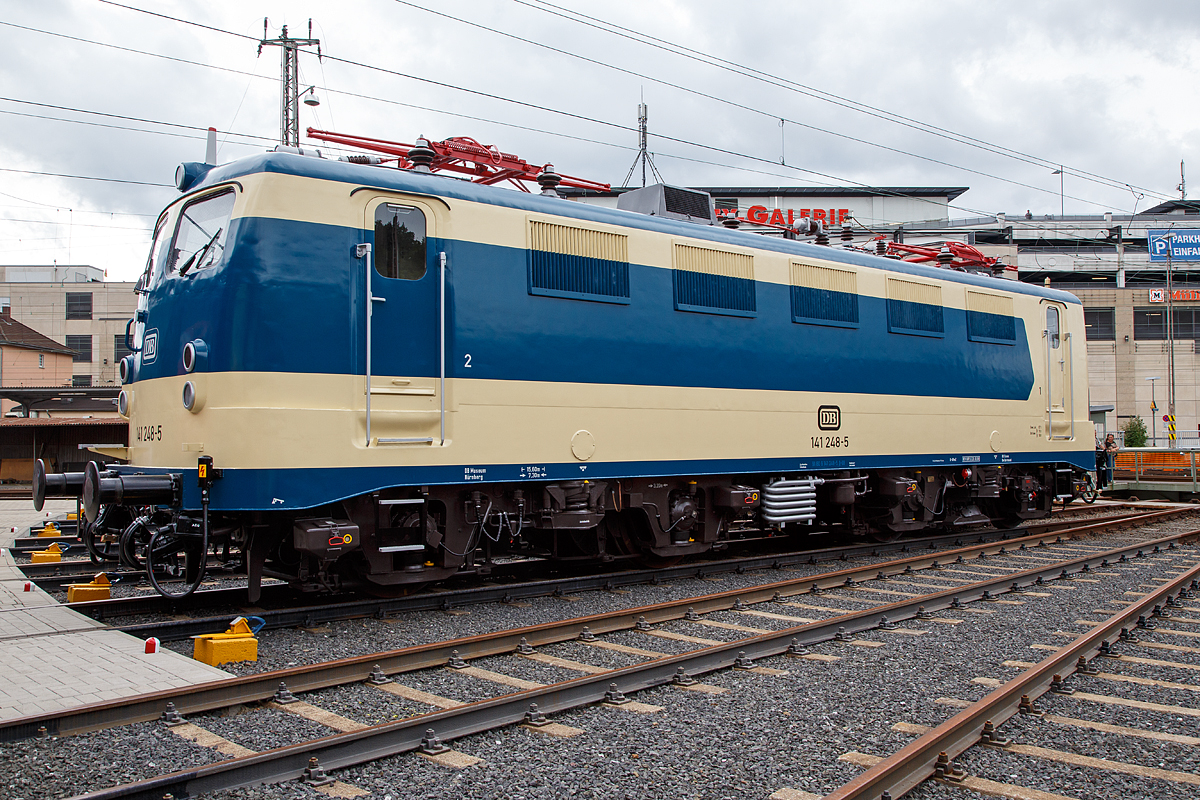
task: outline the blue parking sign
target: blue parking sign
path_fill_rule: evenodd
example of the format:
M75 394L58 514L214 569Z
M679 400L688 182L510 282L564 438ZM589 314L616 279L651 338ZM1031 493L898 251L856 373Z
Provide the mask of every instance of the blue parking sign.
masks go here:
M1194 229L1160 229L1147 231L1147 242L1151 261L1155 262L1171 260L1186 261L1200 261L1200 230Z

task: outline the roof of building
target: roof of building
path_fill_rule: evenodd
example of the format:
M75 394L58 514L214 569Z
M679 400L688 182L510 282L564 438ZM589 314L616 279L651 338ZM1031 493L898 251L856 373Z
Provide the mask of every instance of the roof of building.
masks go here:
M40 351L70 355L74 355L74 351L42 334L7 315L0 315L0 345L12 346Z
M1163 215L1166 214L1195 214L1200 213L1200 201L1190 200L1170 200L1139 213L1139 216Z
M783 186L779 187L688 187L715 196L772 197L780 196L795 197L944 197L951 201L966 192L969 187L817 187ZM614 187L609 193L560 186L557 190L560 195L568 197L583 196L593 197L614 196L642 187Z

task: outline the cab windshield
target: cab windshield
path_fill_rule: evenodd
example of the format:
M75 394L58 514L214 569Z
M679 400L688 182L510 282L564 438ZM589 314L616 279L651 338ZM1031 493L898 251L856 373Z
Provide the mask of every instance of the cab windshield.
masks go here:
M235 199L233 189L217 195L210 196L185 206L181 213L165 274L177 271L181 275L206 268L220 262L224 252Z

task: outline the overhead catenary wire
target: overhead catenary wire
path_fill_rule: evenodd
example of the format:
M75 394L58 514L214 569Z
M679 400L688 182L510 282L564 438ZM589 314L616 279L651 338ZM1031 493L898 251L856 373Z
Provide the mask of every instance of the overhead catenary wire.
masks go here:
M269 80L266 76L260 76L243 71L181 59L171 56L149 52L63 34L0 21L0 25L5 25L51 36L62 37L71 40L143 55L214 69L221 71L261 78ZM457 89L474 94L479 94L524 106L548 111L575 119L587 121L627 131L636 131L636 129L617 123L587 117L569 112L559 110L487 93L480 93L475 90L465 89L441 82L434 82L439 85ZM748 159L757 162L775 165L773 160L740 153L731 150L689 141L684 139L657 134L657 138L668 140L687 145ZM358 93L338 91L341 94L439 113L446 113L465 118L493 122L486 119L428 108ZM868 184L839 178L822 173L793 166L787 166L787 168L799 172L826 178L843 183L851 183L857 187L871 188ZM326 55L325 58L402 77L413 77L408 75L383 68ZM549 133L549 135L582 140L632 151L636 148L590 139L567 134ZM543 129L500 122L496 123L539 133L548 133ZM232 32L221 31L230 35L242 38L252 38ZM959 208L972 213L981 213L974 209ZM735 165L722 165L732 169L742 169ZM189 20L176 20L185 24L192 24ZM889 193L899 197L908 197L897 193ZM429 80L421 78L415 78L419 80ZM337 91L328 88L327 91ZM133 8L121 5L124 8ZM949 207L960 208L952 205ZM166 16L160 14L154 16ZM206 28L210 26L200 26Z
M787 123L810 130L912 158L966 172L1042 193L1063 194L1034 185L883 144L859 137L820 127L712 94L596 59L571 51L474 22L440 11L436 11L406 0L392 0L398 4L402 5L537 47L607 69L648 81L772 119ZM655 137L700 147L704 145L657 133ZM1092 205L1103 206L1108 205L1083 198L1072 196L1074 200ZM780 162L770 161L786 166L781 158Z
M472 89L335 56L324 54L327 59L403 78L408 78L521 106L634 133L637 129L626 125ZM420 106L358 93L335 90L325 87L327 91L365 99L487 122L549 135L597 143L632 151L631 147L562 133L548 132L543 129L507 123ZM7 25L52 36L62 36L68 39L153 57L157 57L203 67L210 66L202 63L58 33L0 21L0 25ZM662 134L656 134L657 138L753 161L757 163L777 165L774 160ZM827 179L857 187L877 189L867 184L792 165L780 165L790 170ZM161 18L248 40L259 41L253 37L154 12L145 12ZM980 210L936 202L880 189L882 195L891 195L978 214L985 213ZM268 77L224 67L211 66L217 70L267 79ZM103 0L108 4L139 12L145 10L124 4ZM731 169L740 170L745 168L735 165L719 165ZM667 158L671 154L658 153Z
M454 85L356 61L333 56L325 56L331 60L396 76L430 83L452 89L516 104L626 131L635 131L632 127L544 106ZM858 187L878 190L878 187L855 181L851 181L828 174L789 165L780 165L772 159L755 156L726 148L721 148L681 138L655 134L658 138L684 145L703 149L778 167L782 166L791 171L824 178L843 184L848 183ZM450 112L438 109L407 104L373 96L335 90L325 87L325 91L381 102L386 102L442 114L453 114L461 118L476 119L492 124L496 124L585 141L628 150L635 149L623 145L567 134L548 132L541 128L536 128ZM269 78L238 70L188 60L111 44L5 22L0 23L5 25L44 34L63 37L69 39L147 56L156 57L252 77ZM149 11L109 0L100 0L107 4L147 14L171 21L194 26L225 35L235 36L250 41L258 41L254 37L155 12ZM762 172L744 166L711 162L665 153L658 153L663 157L683 159L743 171ZM975 214L987 215L987 212L962 206L926 201L941 207L949 207ZM906 197L916 199L904 194L879 190L884 195L893 194L898 197ZM1039 191L1039 187L1030 187Z
M1040 167L1062 167L1058 161L1039 157L883 109L725 59L714 56L656 37L541 0L512 0L518 4L547 13L652 47L742 75L752 79L801 94L886 121ZM1129 184L1070 166L1066 174L1100 183L1111 188L1132 188ZM1145 191L1167 199L1171 196L1138 186Z
M645 75L571 52L420 6L407 0L393 0L394 2L549 50L601 66L705 97L775 119L780 119L779 115ZM585 121L633 132L638 129L629 126L477 90L336 56L325 54L324 57L333 61L419 81ZM1054 194L1051 190L902 150L860 138L820 128L795 120L784 118L787 122L819 132L852 140L863 144L960 170L1043 193ZM109 0L99 0L106 4L223 34L257 42L256 38L235 32ZM657 138L682 144L774 164L774 160L755 157L677 137L655 134ZM1104 206L1108 205L1072 195L1073 200L1093 205ZM808 173L830 177L821 173L783 165ZM868 186L855 181L856 186ZM1123 187L1128 185L1122 182L1116 185Z
M152 187L175 188L170 184L158 183L105 177L89 176L10 168L0 168L0 172L23 174L93 181L138 185Z

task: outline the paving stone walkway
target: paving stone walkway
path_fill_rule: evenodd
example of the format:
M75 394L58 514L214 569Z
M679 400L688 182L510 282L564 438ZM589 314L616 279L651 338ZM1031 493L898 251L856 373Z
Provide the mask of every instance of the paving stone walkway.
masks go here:
M16 536L27 535L28 526L45 521L47 510L53 519L75 511L75 501L47 501L44 512L34 511L30 500L0 500L0 676L0 720L10 720L134 696L144 692L168 689L231 677L227 672L203 664L161 647L156 654L144 653L144 642L60 605L53 597L34 586L31 591L24 591L25 578L8 549Z

